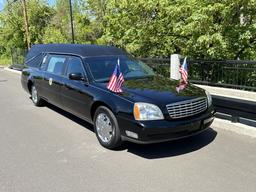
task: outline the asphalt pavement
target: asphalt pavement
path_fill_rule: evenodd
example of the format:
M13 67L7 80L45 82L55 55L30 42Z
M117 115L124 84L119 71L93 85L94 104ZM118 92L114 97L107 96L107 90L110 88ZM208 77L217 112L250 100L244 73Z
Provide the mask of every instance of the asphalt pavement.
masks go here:
M33 106L28 94L23 91L20 84L20 75L5 71L0 68L0 192L85 192L96 191L112 192L141 191L168 192L172 191L187 192L193 191L198 192L216 192L220 191L231 192L256 192L256 139L221 129L220 127L213 127L207 131L191 138L166 143L149 145L140 145L128 143L118 151L107 150L100 146L96 138L91 125L53 106L39 107Z

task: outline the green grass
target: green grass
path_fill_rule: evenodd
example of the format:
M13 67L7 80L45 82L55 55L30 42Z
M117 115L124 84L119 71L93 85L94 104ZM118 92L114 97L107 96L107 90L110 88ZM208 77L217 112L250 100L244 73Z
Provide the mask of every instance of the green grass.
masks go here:
M11 58L5 57L0 57L0 66L7 66L11 65L12 61L11 63Z

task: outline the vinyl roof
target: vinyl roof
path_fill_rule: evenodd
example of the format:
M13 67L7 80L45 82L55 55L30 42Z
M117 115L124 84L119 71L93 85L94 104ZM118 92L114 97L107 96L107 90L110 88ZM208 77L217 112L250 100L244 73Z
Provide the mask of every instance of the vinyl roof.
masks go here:
M127 54L124 50L111 46L94 45L88 44L38 44L32 46L27 56L27 59L31 58L41 53L54 53L69 54L78 55L82 57L93 57L98 56L117 55L125 55Z

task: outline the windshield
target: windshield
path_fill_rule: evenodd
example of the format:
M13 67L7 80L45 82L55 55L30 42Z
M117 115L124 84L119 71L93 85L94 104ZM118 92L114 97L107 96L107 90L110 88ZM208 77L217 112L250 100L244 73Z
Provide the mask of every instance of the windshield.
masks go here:
M113 72L118 61L119 58L120 60L120 66L121 72L122 72L125 79L134 79L147 77L155 75L152 69L148 66L142 62L131 57L127 56L104 56L100 57L86 58L86 63L88 63L91 72L95 81L100 82L108 82Z

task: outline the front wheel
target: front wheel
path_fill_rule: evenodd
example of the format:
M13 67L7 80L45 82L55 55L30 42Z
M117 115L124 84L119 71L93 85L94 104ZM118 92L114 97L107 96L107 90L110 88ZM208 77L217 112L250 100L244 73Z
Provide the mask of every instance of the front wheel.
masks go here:
M113 149L118 147L122 144L120 132L116 117L115 116L112 112L112 111L107 108L108 107L100 106L96 111L94 117L94 127L95 133L101 145L109 149Z
M31 97L33 102L35 106L42 106L44 103L44 101L39 97L38 92L35 86L33 84L31 87Z

